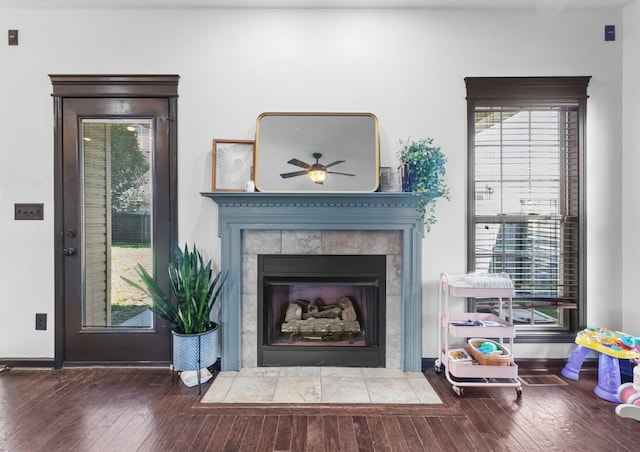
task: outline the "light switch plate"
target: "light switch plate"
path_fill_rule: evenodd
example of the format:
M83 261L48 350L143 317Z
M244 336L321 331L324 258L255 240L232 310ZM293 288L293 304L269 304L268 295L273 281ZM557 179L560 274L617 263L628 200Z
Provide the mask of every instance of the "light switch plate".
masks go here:
M43 220L43 212L44 208L42 203L15 203L15 220Z
M8 45L13 46L17 46L18 44L18 30L8 30Z
M605 25L605 41L615 41L615 25Z

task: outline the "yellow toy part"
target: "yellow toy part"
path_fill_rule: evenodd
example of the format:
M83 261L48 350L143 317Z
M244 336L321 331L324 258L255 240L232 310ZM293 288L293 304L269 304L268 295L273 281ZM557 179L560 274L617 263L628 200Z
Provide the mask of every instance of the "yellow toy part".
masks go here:
M635 359L640 358L640 339L624 333L610 330L604 327L599 328L587 328L579 332L576 337L575 343L582 346L616 358L629 359Z

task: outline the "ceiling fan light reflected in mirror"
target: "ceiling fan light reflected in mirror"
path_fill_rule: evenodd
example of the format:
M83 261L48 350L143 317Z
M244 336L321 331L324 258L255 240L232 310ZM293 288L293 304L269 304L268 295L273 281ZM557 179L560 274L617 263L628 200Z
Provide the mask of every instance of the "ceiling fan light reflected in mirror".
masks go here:
M326 165L320 164L318 160L322 157L322 153L313 153L312 155L317 161L313 164L309 164L294 158L289 160L287 163L303 168L305 168L305 171L298 171L279 174L283 178L289 178L307 174L311 181L317 184L323 184L326 179L328 173L346 176L355 176L355 174L327 171L329 167L343 163L345 163L345 160L338 160Z
M321 168L317 169L311 169L308 173L309 178L315 183L318 184L323 184L323 183L326 178L326 174L327 176L326 170L325 170Z

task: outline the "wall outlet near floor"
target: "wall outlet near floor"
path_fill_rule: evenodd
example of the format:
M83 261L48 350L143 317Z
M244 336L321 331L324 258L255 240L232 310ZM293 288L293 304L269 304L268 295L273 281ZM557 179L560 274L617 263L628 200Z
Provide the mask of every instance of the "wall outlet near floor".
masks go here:
M46 330L47 328L47 314L45 313L36 313L35 316L35 329L38 330Z
M8 30L8 45L13 46L17 46L18 44L18 30Z

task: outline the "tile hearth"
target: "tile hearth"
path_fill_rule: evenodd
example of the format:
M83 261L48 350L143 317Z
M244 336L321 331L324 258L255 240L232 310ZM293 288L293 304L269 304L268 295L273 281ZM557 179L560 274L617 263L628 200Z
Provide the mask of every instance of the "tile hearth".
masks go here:
M345 403L364 404L368 403L385 404L442 404L441 400L421 372L403 372L399 369L377 368L298 367L257 367L255 368L243 368L239 371L224 371L219 373L209 389L202 399L201 403Z

